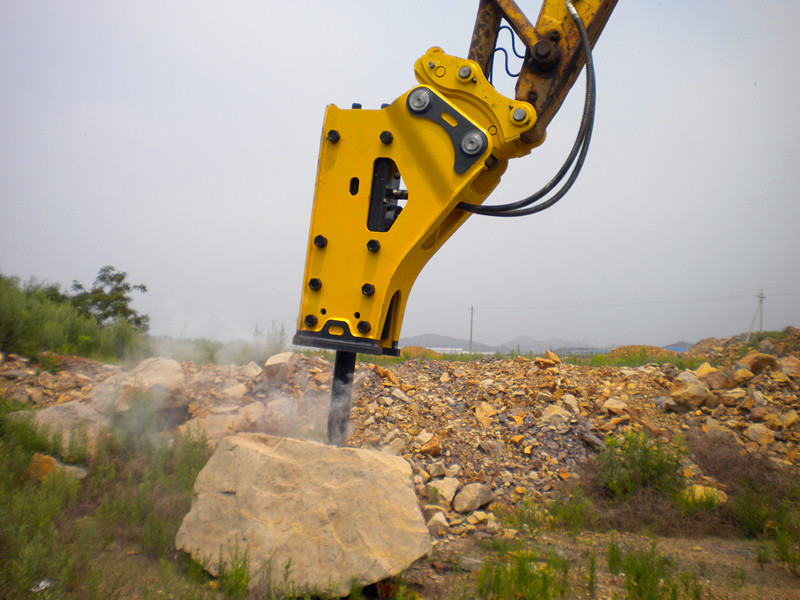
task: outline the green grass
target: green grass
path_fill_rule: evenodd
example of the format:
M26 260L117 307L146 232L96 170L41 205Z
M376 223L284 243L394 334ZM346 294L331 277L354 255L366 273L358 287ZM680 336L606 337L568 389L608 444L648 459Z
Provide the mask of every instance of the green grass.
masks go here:
M195 590L194 597L202 597L203 582L186 582L188 570L174 550L174 538L181 521L190 506L192 484L208 453L204 440L165 438L158 443L132 436L109 436L98 441L96 453L90 457L83 438L76 436L70 448L64 449L59 439L33 427L25 420L7 417L15 406L0 400L0 515L0 599L24 598L35 585L48 583L47 598L113 598L122 578L129 584L137 580L137 573L110 568L107 562L115 547L133 548L141 560L168 561L172 566L174 588ZM57 471L39 481L30 470L32 456L37 452L54 456L65 462L81 458L90 475L81 481Z

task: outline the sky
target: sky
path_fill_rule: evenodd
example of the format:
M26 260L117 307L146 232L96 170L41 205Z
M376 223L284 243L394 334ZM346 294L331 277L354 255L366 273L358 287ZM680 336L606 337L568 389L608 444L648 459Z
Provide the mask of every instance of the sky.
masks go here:
M90 285L101 266L112 265L149 290L134 296L133 308L150 316L153 335L243 340L276 322L292 335L296 328L323 115L327 104L376 108L414 87L413 63L433 45L459 57L467 54L478 2L459 0L225 1L117 2L4 0L0 5L0 273L69 286L74 279ZM428 263L412 287L401 336L431 333L468 338L472 308L474 340L496 345L522 334L541 340L556 337L594 345L665 344L734 335L761 326L769 330L800 324L800 175L800 37L796 33L800 4L795 0L620 0L594 50L598 90L594 135L586 164L572 191L556 207L533 216L511 219L472 216ZM487 204L514 201L541 187L561 165L578 131L584 85L582 76L548 130L546 144L512 163ZM541 3L522 0L518 4L533 21ZM497 78L498 90L513 97L513 81ZM763 312L756 318L759 290L764 293Z

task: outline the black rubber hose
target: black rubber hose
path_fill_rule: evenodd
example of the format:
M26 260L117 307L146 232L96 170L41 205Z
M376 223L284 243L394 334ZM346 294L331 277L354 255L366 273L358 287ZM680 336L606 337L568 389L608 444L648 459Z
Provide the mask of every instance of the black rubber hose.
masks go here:
M571 152L558 172L546 185L535 193L519 201L502 205L486 206L460 203L457 208L476 214L491 216L524 216L545 210L553 205L564 196L574 183L584 163L591 137L594 119L596 95L596 83L589 36L579 15L570 2L566 1L567 7L578 28L585 56L587 75L586 94L581 125ZM541 204L534 206L530 206L544 198L563 178L572 167L577 156L577 161L572 172L560 190L550 198Z

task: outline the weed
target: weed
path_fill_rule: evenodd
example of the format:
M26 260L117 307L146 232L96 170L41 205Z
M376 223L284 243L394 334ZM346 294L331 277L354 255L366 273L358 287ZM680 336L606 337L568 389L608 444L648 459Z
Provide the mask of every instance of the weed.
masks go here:
M597 587L597 555L593 547L588 554L588 570L586 584L588 597L592 600L596 599Z
M515 529L531 534L544 525L547 520L547 511L543 505L530 496L525 496L514 509L509 509L501 513L502 518L506 521Z
M245 597L251 578L249 548L242 552L237 541L233 541L229 543L228 555L231 563L227 563L223 558L223 549L220 545L218 564L218 580L223 591L228 595L235 599L241 599Z
M800 577L800 538L798 528L790 525L784 522L779 524L775 533L774 544L775 554L778 561L783 563L793 574Z
M574 488L568 496L560 498L553 503L549 508L549 512L552 517L555 524L565 527L575 534L596 521L596 513L593 504L584 494L580 488Z
M609 572L613 575L617 575L622 572L623 566L623 557L622 550L616 539L617 538L612 538L607 551L607 563Z
M759 567L763 570L765 566L771 562L771 554L770 549L768 545L764 543L760 543L756 548L756 556Z
M746 582L747 577L745 568L742 566L738 566L735 570L733 574L734 586L737 590L742 588Z
M674 448L666 444L657 442L651 439L643 432L630 432L621 439L610 436L606 437L606 445L598 458L598 482L608 496L615 500L627 498L642 488L649 488L666 495L672 494L681 488L682 482L679 471L683 451L681 447Z
M721 503L719 499L713 495L693 492L691 488L687 488L684 492L675 494L674 501L681 513L687 516L694 516L700 514L709 514L717 511Z
M557 597L565 597L568 591L568 580L569 562L552 556L543 561L536 553L520 551L503 559L499 562L487 561L477 575L477 592L479 597L485 600L518 599L540 599L544 600Z

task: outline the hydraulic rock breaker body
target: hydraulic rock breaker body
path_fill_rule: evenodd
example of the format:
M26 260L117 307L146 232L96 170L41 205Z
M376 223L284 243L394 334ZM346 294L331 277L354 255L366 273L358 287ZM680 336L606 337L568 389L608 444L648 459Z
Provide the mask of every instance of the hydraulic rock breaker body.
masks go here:
M476 62L447 55L440 48L432 48L414 65L418 85L387 106L377 110L327 108L323 128L300 311L294 343L351 352L396 355L401 324L410 289L423 266L470 214L455 207L460 203L480 204L496 186L510 159L527 154L532 146L520 138L536 124L536 113L529 103L507 98L493 88Z

